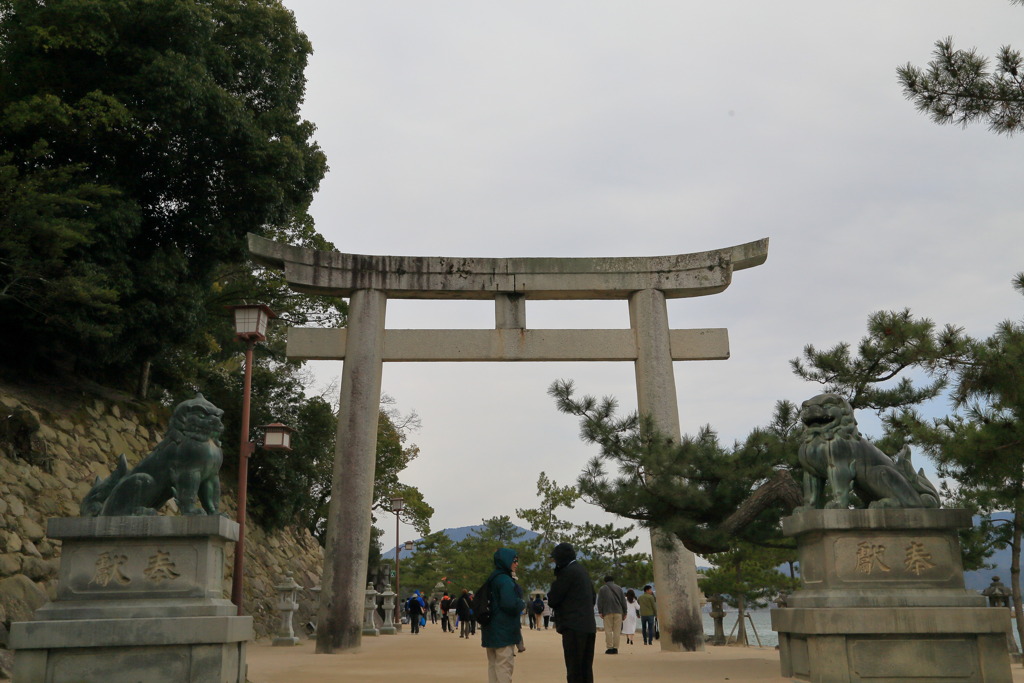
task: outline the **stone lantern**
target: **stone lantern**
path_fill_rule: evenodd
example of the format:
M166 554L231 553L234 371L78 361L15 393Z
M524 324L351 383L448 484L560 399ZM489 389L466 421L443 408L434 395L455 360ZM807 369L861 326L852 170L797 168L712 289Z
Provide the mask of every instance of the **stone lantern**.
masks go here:
M376 610L376 599L378 594L371 582L367 584L365 595L364 608L365 612L364 623L362 631L362 635L374 636L378 636L380 633L375 624L374 617Z
M991 584L980 593L988 599L990 607L994 607L1011 608L1012 592L1009 588L1002 584L999 577L996 576L992 578ZM1011 629L1013 627L1008 627L1007 636L1007 647L1010 654L1014 661L1018 660L1020 656L1020 650Z
M992 578L991 584L980 593L987 598L991 607L1010 607L1011 593L1010 589L1000 582L1000 578L997 576Z
M288 571L284 581L275 587L278 593L277 609L281 614L281 621L278 635L274 637L272 642L273 646L293 646L298 644L299 640L294 634L293 623L293 617L298 608L298 592L302 587L293 579L292 572Z
M391 635L396 634L396 628L393 620L396 594L391 589L390 583L385 583L385 590L380 594L383 599L384 618L384 622L379 630L380 634Z

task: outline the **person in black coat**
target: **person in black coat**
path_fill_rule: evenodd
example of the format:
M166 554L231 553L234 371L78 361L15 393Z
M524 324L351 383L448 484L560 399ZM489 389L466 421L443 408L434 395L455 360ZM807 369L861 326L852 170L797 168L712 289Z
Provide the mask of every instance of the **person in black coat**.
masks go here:
M555 612L555 627L562 637L563 654L566 667L567 683L593 683L593 664L596 636L596 623L594 615L595 594L592 582L586 569L576 561L576 552L570 543L561 543L554 548L551 556L555 563L554 571L556 578L549 590L548 603Z
M472 613L470 596L467 589L462 589L462 593L455 603L455 609L457 614L460 627L460 638L469 638L471 632L470 627L472 623L471 613Z

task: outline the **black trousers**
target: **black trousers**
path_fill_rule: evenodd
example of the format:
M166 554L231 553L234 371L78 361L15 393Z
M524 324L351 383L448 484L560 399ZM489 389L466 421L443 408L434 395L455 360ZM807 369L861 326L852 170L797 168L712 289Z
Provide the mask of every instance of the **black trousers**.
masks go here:
M593 683L593 662L595 650L596 633L586 633L570 630L566 630L561 633L564 659L566 667L566 677L567 683Z

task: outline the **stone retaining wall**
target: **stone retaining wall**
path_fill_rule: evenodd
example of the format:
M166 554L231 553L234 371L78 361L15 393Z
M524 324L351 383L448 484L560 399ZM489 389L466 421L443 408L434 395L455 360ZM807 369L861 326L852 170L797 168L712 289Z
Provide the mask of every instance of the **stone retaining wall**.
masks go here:
M97 476L107 477L119 454L124 452L133 466L162 439L170 413L166 408L111 395L100 398L93 396L57 399L52 393L0 385L0 679L10 678L11 652L5 649L10 622L28 620L32 612L54 596L61 543L44 535L47 518L78 516L79 504ZM273 586L282 582L286 571L291 571L295 580L307 589L319 585L324 551L306 529L289 528L268 533L249 520L246 529L246 576L244 602L245 613L253 616L257 638L272 636L280 620L274 609L276 595ZM295 617L296 633L304 633L300 626L313 618L315 595L306 589L299 595L300 608ZM234 519L235 507L232 483L225 481L220 508ZM225 597L230 597L231 543L225 567Z

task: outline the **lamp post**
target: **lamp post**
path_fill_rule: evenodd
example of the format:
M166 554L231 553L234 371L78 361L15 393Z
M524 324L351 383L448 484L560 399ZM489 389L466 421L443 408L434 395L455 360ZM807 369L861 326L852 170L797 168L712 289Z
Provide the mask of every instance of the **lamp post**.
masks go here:
M396 496L391 498L391 503L396 519L396 543L395 566L396 597L395 614L395 629L400 628L400 606L401 602L400 579L399 555L401 547L398 540L399 536L399 519L400 513L404 508L404 498Z
M243 615L242 577L244 569L244 541L246 510L248 458L256 447L251 439L249 422L253 356L255 342L266 340L266 330L269 319L278 317L268 306L261 304L245 304L226 307L234 313L236 338L246 343L241 424L241 435L239 451L237 520L239 528L235 550L231 597L232 601L237 607L239 617ZM290 428L275 424L267 426L268 430L266 448L290 450Z

